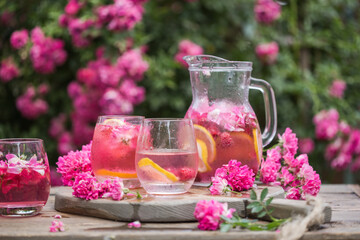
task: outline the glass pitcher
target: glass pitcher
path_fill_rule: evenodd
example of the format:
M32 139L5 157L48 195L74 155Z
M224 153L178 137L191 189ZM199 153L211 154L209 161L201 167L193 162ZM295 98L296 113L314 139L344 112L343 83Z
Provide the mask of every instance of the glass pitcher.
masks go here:
M196 56L185 56L184 60L188 63L192 88L193 100L185 116L193 120L199 156L199 167L196 182L197 185L208 185L217 168L233 159L249 166L256 174L259 168L262 156L262 148L271 142L276 133L277 127L277 120L275 96L272 88L268 82L260 79L251 78L252 62L229 61L218 57L207 55L198 55ZM248 100L249 89L253 89L260 90L264 96L265 110L265 129L261 135L257 118Z

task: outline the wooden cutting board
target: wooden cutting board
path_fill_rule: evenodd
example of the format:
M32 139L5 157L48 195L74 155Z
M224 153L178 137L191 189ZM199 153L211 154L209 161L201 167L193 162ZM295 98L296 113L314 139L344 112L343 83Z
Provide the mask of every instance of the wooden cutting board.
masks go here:
M55 198L55 210L62 212L102 218L120 221L126 221L128 222L138 220L142 222L164 222L168 223L175 222L187 222L196 221L193 215L194 209L199 200L209 200L213 199L222 202L228 203L228 208L235 208L238 215L242 217L250 216L246 209L249 199L250 191L243 192L241 196L235 195L223 196L212 196L207 188L201 187L193 186L188 193L177 195L160 196L147 194L142 188L136 189L141 193L144 198L140 200L133 197L119 201L115 201L108 199L102 199L86 201L72 196L72 189L69 187L62 187L58 188ZM277 186L258 186L256 190L258 194L266 187L269 189L268 197L280 198L274 200L275 210L273 214L276 217L279 213L282 218L288 216L294 213L306 214L309 208L304 201L300 201L284 200L284 192L282 188ZM329 210L326 218L329 222L331 217L331 208L329 217ZM279 199L280 203L276 203Z

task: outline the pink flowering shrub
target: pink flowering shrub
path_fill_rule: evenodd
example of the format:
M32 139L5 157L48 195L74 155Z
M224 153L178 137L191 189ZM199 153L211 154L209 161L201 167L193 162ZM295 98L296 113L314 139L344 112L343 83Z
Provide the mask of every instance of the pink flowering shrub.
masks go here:
M178 48L178 52L176 54L174 58L176 62L180 63L182 66L186 67L188 66L186 62L182 58L188 55L199 55L203 54L203 50L202 47L194 43L189 40L182 40L179 44Z
M257 0L254 10L256 20L260 23L269 24L270 24L281 16L281 7L276 1L272 0Z
M29 39L28 31L24 29L22 30L21 30L13 32L10 38L10 42L12 47L16 49L19 49L25 46L27 43Z
M302 138L304 139L299 139L299 149L300 153L309 154L314 150L315 145L313 139L309 138Z
M279 47L277 43L276 42L272 42L270 43L266 43L257 45L256 48L256 54L259 59L265 64L270 65L274 63L275 63L276 60L279 52Z
M227 203L221 203L214 200L206 201L207 200L202 200L197 203L194 213L195 218L199 221L198 228L201 230L217 230L222 222L221 216L227 217L228 218L232 218L233 214L236 210L232 208L228 209Z
M44 95L48 94L47 93L47 91L43 88L48 88L47 85L41 85L37 88L36 88L32 86L28 87L23 95L19 96L16 101L16 106L17 108L25 118L30 119L35 119L44 114L47 113L49 107L47 103L44 98Z
M329 110L324 110L320 111L316 116L315 114L313 121L315 125L316 133L316 138L322 140L326 140L330 141L325 150L325 159L330 163L331 167L337 170L343 170L349 167L353 171L358 171L360 168L359 162L360 156L360 129L356 128L351 128L348 124L343 121L340 121L339 117L339 113L334 108Z
M137 49L133 49L126 52L118 58L116 64L113 64L99 52L97 59L89 62L85 68L82 68L77 71L77 80L72 82L68 87L68 93L72 101L74 109L71 116L72 124L72 133L70 142L76 145L80 145L90 141L93 134L93 129L92 125L97 119L99 115L129 114L133 112L134 106L142 102L145 98L145 88L137 86L135 82L140 81L143 77L144 72L148 69L148 64L142 58L142 53ZM61 142L59 136L55 136L58 140L59 146Z
M31 40L33 44L30 50L30 59L32 62L33 67L36 72L43 74L48 74L54 72L56 66L62 65L65 61L67 57L67 53L64 49L64 44L63 40L50 38L45 36L41 28L36 26L31 32Z
M346 90L346 82L342 80L337 79L333 81L332 84L329 89L329 95L336 98L343 98L344 91Z
M279 144L275 147L268 150L266 159L262 162L260 172L260 180L264 183L268 184L270 183L282 186L286 193L286 198L291 199L305 199L306 195L316 196L320 189L321 181L319 176L309 164L307 154L302 154L295 157L298 147L298 140L295 133L293 133L291 129L287 128L285 132L281 135L279 135Z
M0 64L0 80L5 83L6 82L8 82L15 78L19 76L20 72L18 68L15 64L11 59L4 59L6 60L2 60Z

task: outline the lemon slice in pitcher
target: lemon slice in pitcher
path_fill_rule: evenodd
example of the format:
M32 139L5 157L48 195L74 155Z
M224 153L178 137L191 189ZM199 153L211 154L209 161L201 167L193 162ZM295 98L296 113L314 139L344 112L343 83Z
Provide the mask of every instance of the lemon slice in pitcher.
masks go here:
M207 129L202 126L195 124L194 123L194 127L197 145L199 156L199 164L198 171L201 172L206 172L211 170L211 168L210 163L214 162L216 155L216 144L211 134Z

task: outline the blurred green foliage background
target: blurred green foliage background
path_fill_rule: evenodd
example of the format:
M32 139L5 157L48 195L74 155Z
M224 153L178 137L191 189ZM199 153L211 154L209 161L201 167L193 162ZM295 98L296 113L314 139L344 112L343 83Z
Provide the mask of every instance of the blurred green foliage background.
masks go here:
M114 59L118 57L117 50L123 47L127 37L132 37L136 46L148 46L144 58L150 65L145 77L139 84L146 88L146 100L135 108L134 113L148 117L183 117L191 101L191 89L188 70L173 60L178 50L178 45L181 40L188 39L204 48L204 53L221 57L231 60L244 60L254 62L252 76L267 80L272 86L276 95L278 114L278 131L283 132L286 127L290 127L296 132L298 137L315 137L312 119L315 114L324 109L336 108L340 112L340 117L354 127L360 127L360 78L359 74L360 58L360 2L351 0L327 0L307 1L286 0L278 1L281 5L281 18L268 25L259 24L254 17L255 0L202 0L189 2L184 0L150 0L144 4L145 10L142 21L138 23L132 31L114 33L105 30L90 32L94 40L89 47L82 49L74 48L67 30L58 26L58 19L68 1L35 0L21 1L12 1L0 0L0 12L9 11L14 13L16 21L13 25L1 26L0 34L1 59L11 55L16 60L20 58L9 45L9 39L12 32L21 28L30 29L40 25L47 35L65 40L68 60L51 75L42 75L35 73L30 66L22 66L24 70L21 77L6 84L0 83L0 137L38 137L44 139L51 163L57 162L56 141L50 138L47 133L50 120L61 112L69 114L72 108L71 101L67 93L67 85L76 78L76 71L85 66L88 61L94 59L95 49L100 46L106 46L106 56ZM49 112L35 120L24 119L16 108L15 100L29 83L37 84L47 82L53 90L46 98L50 107ZM315 150L310 156L310 162L319 173L324 182L359 181L359 176L352 175L348 171L340 174L333 172L325 161L323 155L327 142L315 141ZM279 46L279 54L276 62L271 65L265 65L256 57L255 49L258 44L271 42L276 41ZM342 79L348 84L343 99L329 97L328 90L334 79ZM263 100L260 94L252 93L250 100L262 125L264 119ZM110 3L113 1L87 0L87 4L95 6ZM94 14L90 7L83 10L82 18L89 18Z

